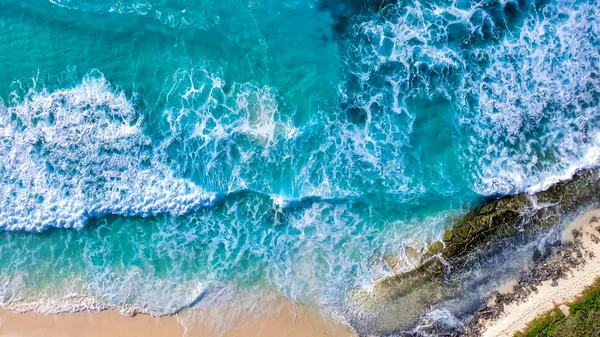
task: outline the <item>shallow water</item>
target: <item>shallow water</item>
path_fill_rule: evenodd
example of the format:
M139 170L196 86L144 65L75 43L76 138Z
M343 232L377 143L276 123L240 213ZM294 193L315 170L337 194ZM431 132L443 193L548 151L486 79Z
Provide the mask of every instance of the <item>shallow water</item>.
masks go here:
M0 65L0 187L5 197L0 201L0 275L3 303L77 294L93 296L113 306L129 304L157 314L170 313L197 302L219 289L273 288L291 299L343 314L350 288L369 288L375 279L391 272L383 256L400 255L409 246L420 250L438 236L451 219L487 197L542 189L555 181L569 178L576 170L597 165L600 154L600 41L599 6L593 1L402 1L382 6L352 1L146 1L27 1L0 3Z

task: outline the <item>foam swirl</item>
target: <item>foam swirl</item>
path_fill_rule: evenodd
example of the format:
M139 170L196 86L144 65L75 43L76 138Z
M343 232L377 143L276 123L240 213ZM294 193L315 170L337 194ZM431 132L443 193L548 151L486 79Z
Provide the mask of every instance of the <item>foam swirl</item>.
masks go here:
M11 230L41 230L49 226L81 228L89 218L109 214L147 216L161 213L182 214L190 210L210 203L212 197L187 180L178 178L159 160L160 156L154 152L152 140L142 132L141 119L123 92L112 91L105 78L88 76L76 88L57 90L49 94L47 90L29 90L24 97L13 96L13 105L0 107L0 187L6 196L0 204L0 228Z

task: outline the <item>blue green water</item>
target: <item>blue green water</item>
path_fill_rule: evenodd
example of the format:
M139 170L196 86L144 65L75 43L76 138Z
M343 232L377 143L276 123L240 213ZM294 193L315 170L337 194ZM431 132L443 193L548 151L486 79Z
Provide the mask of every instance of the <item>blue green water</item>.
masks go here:
M392 273L383 256L395 255L404 260L406 246L422 250L456 216L488 197L541 189L583 168L597 165L600 155L600 6L593 0L403 1L382 6L374 1L327 0L199 1L180 0L134 1L0 1L0 166L0 274L2 303L28 303L40 298L62 300L75 294L94 296L110 306L132 305L157 314L170 313L197 302L218 288L248 289L261 284L295 300L343 313L351 289L369 287L376 278Z

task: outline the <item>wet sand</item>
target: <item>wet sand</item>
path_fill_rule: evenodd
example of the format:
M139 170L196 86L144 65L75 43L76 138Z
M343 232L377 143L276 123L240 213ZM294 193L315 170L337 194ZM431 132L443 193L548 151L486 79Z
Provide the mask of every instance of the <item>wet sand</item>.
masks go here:
M91 312L84 312L55 315L45 315L31 312L20 314L0 309L0 337L151 337L255 337L324 337L351 337L356 336L349 328L324 317L317 310L307 307L300 306L283 299L276 311L262 315L258 318L241 318L233 322L227 322L229 327L226 331L212 324L205 319L190 320L202 313L183 312L176 316L158 317L153 317L145 315L137 315L133 317L124 316L115 311ZM226 321L229 317L220 317Z

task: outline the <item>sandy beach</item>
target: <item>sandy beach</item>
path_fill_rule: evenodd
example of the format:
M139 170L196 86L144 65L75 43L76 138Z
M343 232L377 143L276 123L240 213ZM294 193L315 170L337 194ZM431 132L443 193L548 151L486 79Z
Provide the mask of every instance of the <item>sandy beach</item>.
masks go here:
M266 313L259 314L248 308L246 316L230 315L227 309L216 312L199 311L194 309L186 310L174 316L154 317L140 314L133 317L123 315L118 312L110 310L99 312L83 312L55 315L46 315L33 312L17 313L0 308L0 337L134 337L138 336L151 337L255 337L315 337L319 336L340 337L352 337L357 335L349 328L323 315L315 308L296 304L279 296L269 303L264 303L261 308L268 308ZM558 280L556 285L550 280L544 282L524 300L505 305L500 317L486 323L481 335L486 337L509 336L522 329L532 320L541 314L557 307L564 311L568 309L567 304L575 299L586 287L591 285L600 274L600 209L594 209L575 219L564 230L565 241L573 240L573 229L581 231L581 248L586 251L581 265L569 271L567 277ZM509 282L498 290L509 293L516 282Z
M552 286L552 281L546 281L537 287L538 291L528 296L526 300L510 304L504 307L504 313L496 320L488 323L486 329L483 333L484 337L511 336L516 332L523 329L527 324L538 316L557 307L564 311L568 309L566 303L573 301L587 287L593 284L596 278L600 276L600 243L593 238L599 236L600 222L600 209L595 209L577 218L567 226L564 232L567 240L572 239L571 234L573 229L581 230L583 234L582 241L582 248L586 251L592 253L597 257L593 258L585 257L585 263L572 270L566 278L559 279L557 285Z
M351 337L355 335L350 329L343 325L331 321L312 308L297 305L287 300L281 300L278 310L270 314L263 315L259 318L242 318L231 323L231 328L223 333L217 326L203 320L191 321L195 313L184 311L178 315L157 318L145 315L137 315L133 317L124 316L115 311L91 312L84 312L56 315L45 315L31 312L22 314L11 312L4 309L0 310L0 337L104 337L108 336L115 337L214 337L218 336L227 337L313 337L322 336L337 337Z

